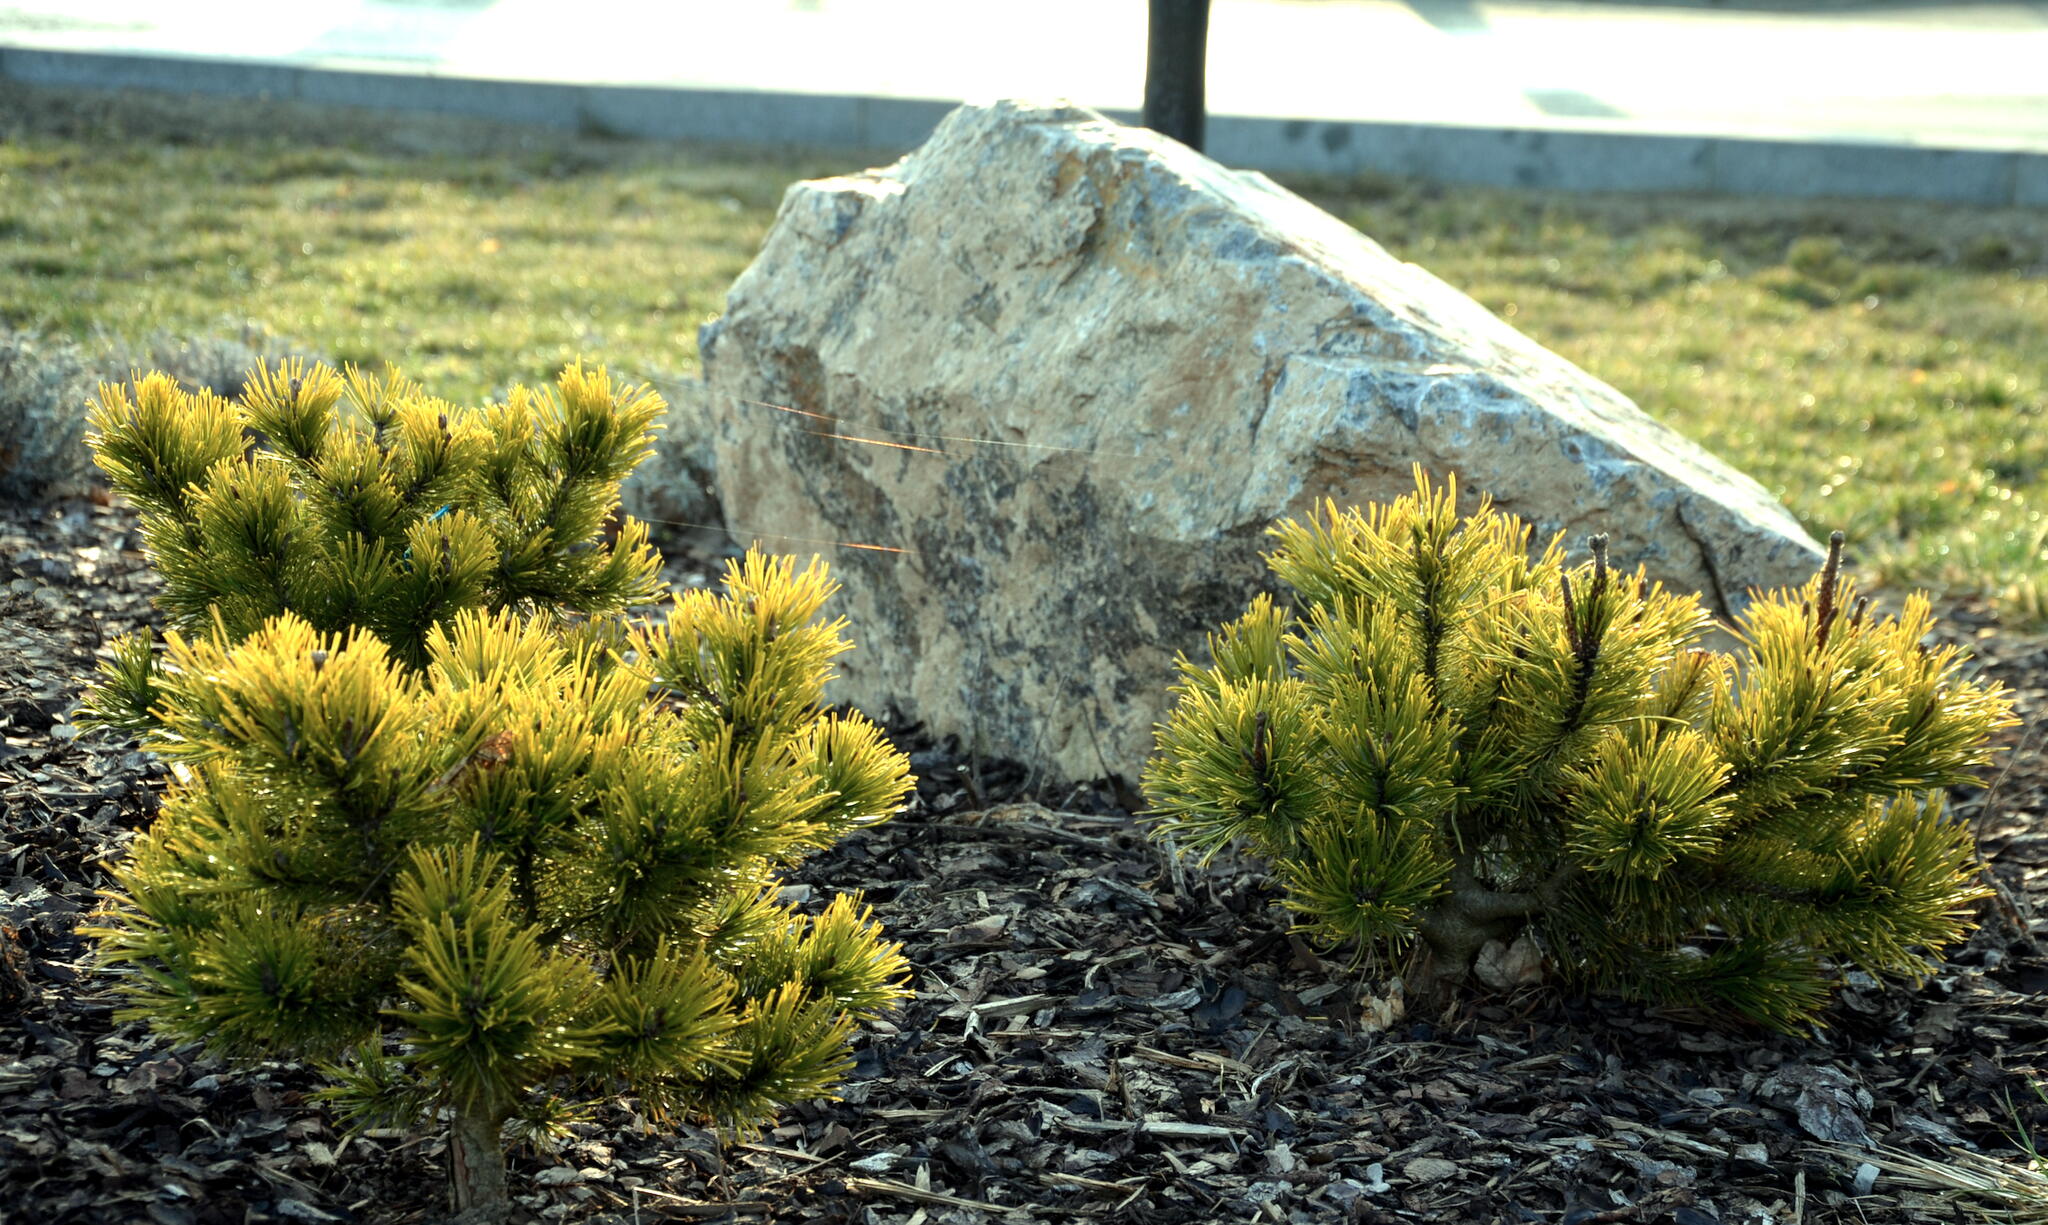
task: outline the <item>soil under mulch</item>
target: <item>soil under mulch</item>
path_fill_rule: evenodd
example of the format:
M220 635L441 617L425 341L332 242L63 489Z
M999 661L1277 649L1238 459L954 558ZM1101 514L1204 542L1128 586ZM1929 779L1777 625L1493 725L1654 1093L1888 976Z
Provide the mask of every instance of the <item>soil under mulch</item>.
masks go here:
M1957 1210L1862 1169L1858 1147L1875 1142L1934 1156L1950 1145L2012 1155L2048 1118L2032 1083L2048 1061L2048 964L2035 942L2037 898L2048 890L2048 772L2028 735L2048 710L2048 652L1956 609L1951 623L2018 694L2028 724L1993 795L1958 796L1957 816L1978 822L2002 898L1985 905L1985 926L1918 990L1857 980L1808 1039L1719 1030L1630 1005L1528 996L1477 1001L1445 1018L1402 1017L1382 988L1298 942L1256 871L1183 869L1164 859L1106 786L1028 796L1024 775L899 728L922 780L910 812L815 859L794 880L823 899L861 887L916 966L915 1000L865 1034L842 1101L801 1105L752 1143L690 1129L649 1131L621 1104L557 1151L516 1153L514 1179L529 1220L963 1222L1036 1220L1669 1223L1903 1222L1960 1219ZM0 1222L423 1222L444 1218L441 1141L380 1133L347 1138L305 1096L316 1079L296 1064L229 1067L112 1018L118 999L73 928L106 880L104 864L152 816L165 781L160 765L109 734L77 736L64 718L92 677L97 646L149 620L150 577L130 515L80 502L0 512L0 974Z

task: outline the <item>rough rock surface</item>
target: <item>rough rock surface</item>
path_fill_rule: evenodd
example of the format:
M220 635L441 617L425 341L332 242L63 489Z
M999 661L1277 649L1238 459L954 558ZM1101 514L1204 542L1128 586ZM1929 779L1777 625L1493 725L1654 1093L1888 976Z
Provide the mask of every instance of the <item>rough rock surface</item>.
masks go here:
M725 524L775 550L834 550L857 642L837 699L911 714L987 755L1017 758L1056 778L1135 777L1149 751L1177 651L1200 651L1204 635L1265 582L1262 529L1325 498L1360 504L1412 489L1411 464L1449 473L1548 530L1612 533L1616 558L1729 609L1747 588L1804 581L1820 550L1765 490L1454 290L1260 175L1232 172L1175 143L1076 107L1006 103L957 109L923 147L889 168L792 186L758 258L732 287L725 316L702 332L704 385L690 395L709 421L673 421L672 446L710 444Z

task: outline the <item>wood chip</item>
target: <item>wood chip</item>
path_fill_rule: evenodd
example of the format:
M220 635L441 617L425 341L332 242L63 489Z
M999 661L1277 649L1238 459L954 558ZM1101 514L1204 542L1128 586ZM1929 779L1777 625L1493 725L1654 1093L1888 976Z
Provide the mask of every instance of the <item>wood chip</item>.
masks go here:
M846 1186L852 1190L895 1197L919 1202L1005 1214L1017 1209L890 1181L868 1178L849 1178L844 1180Z

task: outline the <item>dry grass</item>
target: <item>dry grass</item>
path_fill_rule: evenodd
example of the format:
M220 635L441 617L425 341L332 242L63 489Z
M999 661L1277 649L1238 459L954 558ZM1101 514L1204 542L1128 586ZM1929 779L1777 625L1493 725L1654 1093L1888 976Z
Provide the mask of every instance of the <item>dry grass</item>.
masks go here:
M1943 1158L1931 1158L1899 1150L1881 1149L1874 1152L1844 1149L1834 1154L1850 1167L1866 1161L1878 1167L1894 1186L1930 1193L1939 1201L1962 1209L1973 1219L2010 1225L2048 1225L2048 1165L2036 1153L2019 1162L1958 1149L1950 1149Z

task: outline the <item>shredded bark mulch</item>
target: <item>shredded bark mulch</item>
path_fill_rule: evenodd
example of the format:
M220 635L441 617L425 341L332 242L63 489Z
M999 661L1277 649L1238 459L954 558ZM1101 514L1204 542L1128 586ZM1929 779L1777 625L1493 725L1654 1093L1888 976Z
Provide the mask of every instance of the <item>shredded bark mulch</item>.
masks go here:
M1976 823L1999 896L1985 905L1983 928L1916 989L1855 978L1820 1030L1798 1039L1727 1030L1613 1001L1565 1002L1539 992L1476 1000L1446 1017L1409 1015L1384 982L1320 955L1291 934L1273 893L1250 865L1197 870L1163 858L1108 784L1039 794L1015 765L975 761L913 727L896 729L921 778L910 812L813 860L791 885L804 898L862 888L916 967L915 999L864 1035L842 1100L801 1105L751 1141L645 1125L624 1103L577 1127L570 1143L515 1153L512 1173L528 1221L976 1222L1632 1222L1673 1225L1960 1221L1959 1210L1883 1177L1861 1154L1874 1143L1936 1157L1952 1146L2011 1157L2048 1119L2035 1085L2048 1048L2040 900L2048 890L2048 769L2031 746L2048 704L2048 650L1959 607L1949 623L2017 693L2026 722L1996 788L1956 799L1957 818ZM0 1223L428 1222L445 1218L442 1140L381 1132L347 1138L307 1097L317 1078L297 1064L226 1065L115 1018L118 998L76 930L124 843L151 820L166 779L161 764L112 734L78 735L69 719L106 640L150 621L151 578L129 513L86 501L0 512ZM703 582L705 559L680 558L671 579Z

